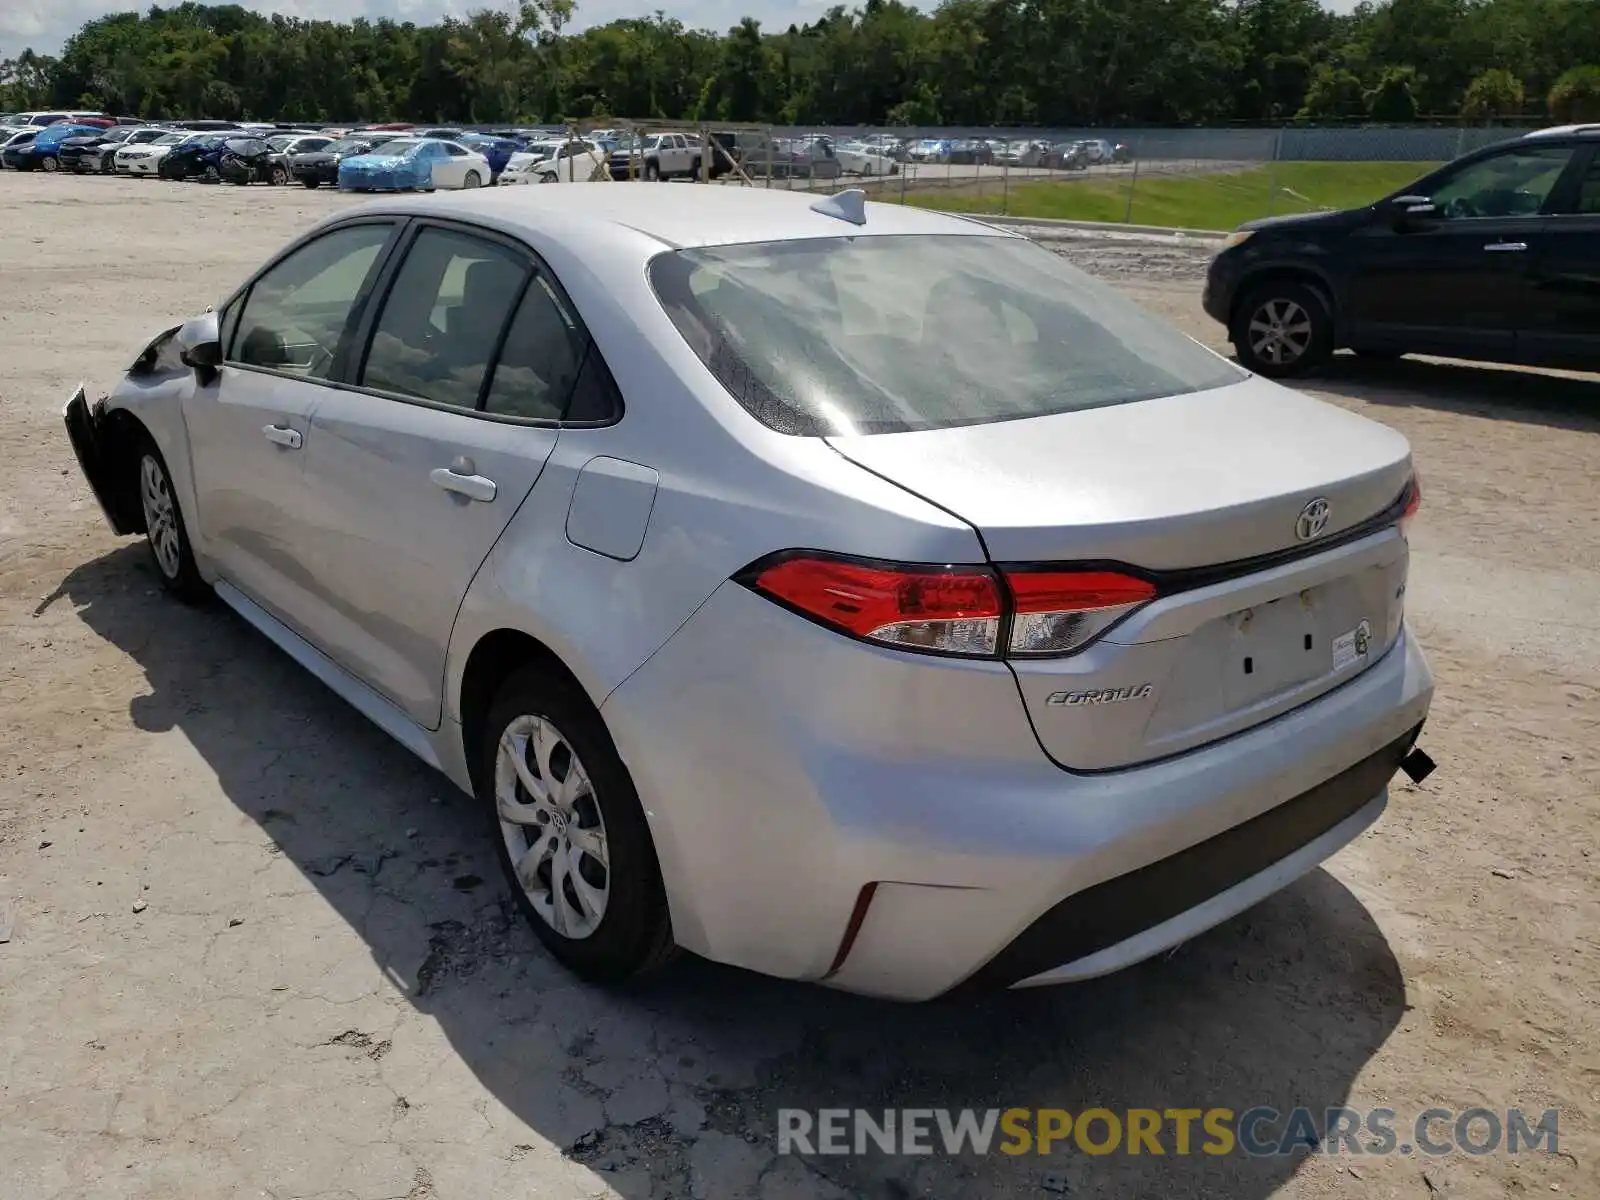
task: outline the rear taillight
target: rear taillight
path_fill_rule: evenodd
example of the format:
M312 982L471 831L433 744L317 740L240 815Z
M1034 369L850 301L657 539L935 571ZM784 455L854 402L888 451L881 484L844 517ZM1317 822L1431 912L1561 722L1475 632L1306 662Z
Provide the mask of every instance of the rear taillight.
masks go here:
M935 653L991 657L996 653L1004 607L996 575L984 568L924 566L866 563L816 555L795 555L756 568L747 575L750 586L809 617L864 639Z
M974 657L1065 655L1083 648L1137 608L1155 598L1158 590L1148 581L1110 571L983 567L879 563L801 552L764 559L739 576L741 582L809 618L859 638L923 652Z
M1120 573L1103 571L1007 570L1004 575L1014 601L1014 612L1008 644L1008 654L1020 656L1062 655L1081 648L1157 595L1157 588L1148 581Z
M1403 536L1408 536L1410 524L1420 507L1422 497L1419 477L1414 475L1407 486L1404 508L1398 522L1399 530Z

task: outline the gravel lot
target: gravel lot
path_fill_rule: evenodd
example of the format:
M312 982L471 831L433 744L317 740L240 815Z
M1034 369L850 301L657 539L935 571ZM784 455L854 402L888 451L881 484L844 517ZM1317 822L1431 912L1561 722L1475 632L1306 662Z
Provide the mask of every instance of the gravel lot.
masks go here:
M1600 379L1410 361L1385 365L1341 359L1310 390L1400 428L1413 440L1427 492L1415 539L1410 608L1440 686L1424 744L1441 766L1422 787L1398 786L1378 828L1290 890L1161 961L1081 987L906 1009L690 962L637 991L607 994L574 986L510 916L474 808L224 610L190 613L162 600L142 545L110 536L73 464L58 409L80 377L105 388L163 321L200 311L312 218L348 201L320 192L0 174L0 438L10 465L0 489L0 936L0 1127L0 1197L17 1200L598 1197L796 1200L865 1197L1463 1197L1600 1194L1600 614ZM778 1106L1253 1107L1391 1106L1404 1124L1427 1106L1560 1109L1560 1153L1419 1158L1084 1157L774 1159ZM1204 245L1083 237L1052 244L1203 339L1218 342L1197 304Z

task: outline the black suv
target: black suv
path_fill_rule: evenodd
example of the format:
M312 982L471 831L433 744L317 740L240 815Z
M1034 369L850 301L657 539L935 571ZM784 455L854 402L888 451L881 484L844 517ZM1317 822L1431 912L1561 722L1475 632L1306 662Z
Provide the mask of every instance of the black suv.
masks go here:
M1583 369L1600 368L1600 124L1544 129L1473 152L1364 209L1257 220L1238 227L1211 263L1203 299L1206 312L1227 327L1240 364L1263 375L1286 378L1316 368L1341 346L1378 358L1413 352L1487 361Z

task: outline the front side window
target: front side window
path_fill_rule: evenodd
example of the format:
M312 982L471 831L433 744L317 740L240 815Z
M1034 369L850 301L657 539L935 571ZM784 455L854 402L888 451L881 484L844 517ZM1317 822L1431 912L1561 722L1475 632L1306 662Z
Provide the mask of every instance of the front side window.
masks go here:
M679 331L723 386L755 417L780 432L815 435L893 432L942 428L1074 411L1220 387L1244 379L1243 372L1042 247L1026 239L961 234L843 237L668 251L651 260L649 272L655 292Z
M496 345L522 289L528 268L523 257L497 243L445 229L425 228L415 239L394 280L377 321L359 381L363 386L465 409L475 410Z
M1451 173L1433 186L1430 197L1435 206L1437 216L1447 220L1533 216L1542 212L1574 152L1571 147L1528 147L1507 151L1468 164Z
M259 277L246 295L228 353L229 361L320 379L330 377L336 351L368 277L393 229L387 222L351 226L329 232L300 247Z

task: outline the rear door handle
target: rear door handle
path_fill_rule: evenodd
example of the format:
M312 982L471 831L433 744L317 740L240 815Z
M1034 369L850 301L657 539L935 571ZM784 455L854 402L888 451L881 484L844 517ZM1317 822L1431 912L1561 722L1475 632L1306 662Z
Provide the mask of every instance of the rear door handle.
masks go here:
M1486 244L1483 249L1489 252L1520 252L1528 250L1527 244L1523 242L1500 242Z
M429 472L429 478L434 484L443 489L475 501L487 503L496 499L497 487L493 480L475 473L470 460L459 460L452 468L437 468Z
M263 427L263 433L268 440L276 444L292 449L299 449L302 445L302 436L300 432L290 427L273 424L269 424Z

